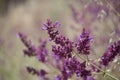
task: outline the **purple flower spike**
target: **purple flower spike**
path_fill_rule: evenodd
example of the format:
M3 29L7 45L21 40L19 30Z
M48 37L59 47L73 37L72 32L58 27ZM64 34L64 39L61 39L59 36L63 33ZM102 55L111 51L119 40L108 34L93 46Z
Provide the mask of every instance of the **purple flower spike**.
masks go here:
M51 20L48 19L46 23L45 23L43 28L47 30L49 35L49 40L52 41L52 40L57 44L61 44L59 45L64 46L66 44L72 44L72 43L69 39L65 37L60 35L57 29L56 31L55 28L60 26L60 24L57 20L54 24Z
M58 58L60 59L63 58L71 57L71 52L72 50L67 47L68 46L64 47L58 46L59 47L55 46L52 46L52 51L57 57Z
M57 54L59 58L66 57L64 58L69 57L73 56L71 54L71 53L73 50L73 42L72 42L67 38L63 36L60 35L56 37L54 41L56 44L59 44L58 49L57 46L53 46L52 50L54 54L55 52L56 56Z
M36 53L33 52L36 52L31 50L31 49L24 49L23 51L25 56L26 55L29 57L36 56Z
M49 19L47 19L47 22L43 24L45 26L43 26L46 31L49 27L52 27L52 21Z
M42 68L39 72L39 76L42 77L46 75L48 73L44 70Z
M27 40L27 36L26 36L22 33L18 33L19 36L24 45L28 48L23 51L25 55L29 56L29 57L37 55L36 54L36 49L34 45L33 46L30 40Z
M59 75L58 75L54 77L54 80L63 80L63 77Z
M89 32L87 32L84 28L80 36L80 38L76 45L77 47L77 51L81 54L85 54L86 55L90 54L90 44L92 40L93 39L89 36Z
M120 55L120 40L118 41L113 43L113 44L109 46L107 50L103 55L101 58L101 61L102 65L106 66L110 63L109 62L113 61L116 56L119 55Z
M53 27L60 27L61 25L57 20L53 25Z
M26 67L26 68L28 72L29 73L33 75L35 75L39 76L41 80L49 80L46 76L47 72L45 70L41 69L40 71L35 69L31 67Z
M31 41L29 41L27 40L27 36L22 33L19 32L18 35L19 36L21 40L24 44L26 47L31 47Z
M31 67L26 67L26 68L28 72L29 73L33 75L35 75L39 76L39 71L38 71L35 69Z
M59 35L55 38L54 42L57 44L58 44L62 45L60 46L71 45L72 48L73 41L72 43L68 38L67 38L61 35Z
M78 77L83 77L83 78L87 76L90 76L91 75L91 71L86 69L86 62L81 63L74 57L72 58L66 59L63 64L64 65L63 68L62 74L64 74L64 76L68 78L71 77L72 74L73 76L74 72L77 76Z
M59 34L57 30L54 29L59 26L60 26L59 22L57 20L54 24L49 18L46 23L42 24L45 25L41 28L44 30L47 30L50 38L50 41L55 39L58 34Z
M47 76L46 78L46 74L48 74L45 70L41 69L39 72L39 74L40 80L49 80Z
M47 60L48 50L47 52L46 45L46 41L44 40L40 40L40 45L38 46L37 53L37 57L39 61L46 62Z

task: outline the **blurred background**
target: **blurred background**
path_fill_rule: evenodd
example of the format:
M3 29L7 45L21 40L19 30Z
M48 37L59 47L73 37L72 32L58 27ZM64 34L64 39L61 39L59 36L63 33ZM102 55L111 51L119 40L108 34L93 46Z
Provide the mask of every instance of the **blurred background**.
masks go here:
M114 5L111 3L113 7L112 9L109 5L106 7L110 7L109 12L108 10L109 15L105 15L108 13L101 13L103 14L101 18L101 20L93 16L96 15L91 13L93 12L85 11L85 8L86 10L85 4L91 3L92 0L42 0L0 0L0 80L39 80L37 76L33 76L27 73L25 66L33 66L37 68L42 67L42 65L38 63L36 59L34 58L30 58L24 57L23 52L22 52L25 47L24 46L17 35L18 32L22 32L26 35L27 35L30 40L35 44L37 44L39 38L46 39L48 40L48 36L47 33L41 30L42 24L49 18L54 21L58 20L61 24L62 27L58 29L62 32L60 33L66 36L72 40L74 40L78 37L80 33L82 28L84 27L88 28L91 32L91 36L92 34L94 39L92 46L92 53L91 57L92 59L99 58L104 52L107 48L108 45L115 41L120 39L120 16L113 11ZM119 72L120 74L120 61L119 57L117 57L114 62L108 67L109 72L120 79ZM74 16L71 7L71 5L74 6L79 13L80 11L81 17L84 13L84 16L79 23L74 20ZM100 76L98 80L103 80ZM105 3L104 0L101 0L101 2ZM115 66L111 66L112 65L117 65ZM118 8L120 5L119 3ZM109 70L110 67L111 70ZM92 18L94 17L95 19Z

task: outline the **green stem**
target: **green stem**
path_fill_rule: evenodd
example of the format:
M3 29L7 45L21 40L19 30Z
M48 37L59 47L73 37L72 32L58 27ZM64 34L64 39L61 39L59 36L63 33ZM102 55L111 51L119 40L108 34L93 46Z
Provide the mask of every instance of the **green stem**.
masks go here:
M90 64L96 68L97 69L104 73L106 75L110 77L115 80L120 80L115 77L111 75L105 71L100 68L96 65L89 61ZM82 57L76 53L74 52L76 56L77 56L81 59L85 61L86 61L86 59ZM88 62L88 61L87 61L87 62Z

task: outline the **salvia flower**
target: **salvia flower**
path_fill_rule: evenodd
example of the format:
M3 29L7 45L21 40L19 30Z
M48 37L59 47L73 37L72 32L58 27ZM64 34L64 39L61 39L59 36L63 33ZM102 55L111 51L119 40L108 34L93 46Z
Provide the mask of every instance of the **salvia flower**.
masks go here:
M18 35L20 38L22 42L23 42L26 47L31 47L31 41L29 40L28 42L27 37L27 36L22 33L19 32Z
M85 54L86 55L90 54L90 44L92 40L92 37L90 37L89 32L87 32L85 28L82 30L82 32L78 41L76 44L77 50L80 54Z
M54 29L59 26L60 26L59 22L58 21L54 23L49 19L48 19L46 23L44 23L42 28L43 30L47 30L50 38L50 40L54 40L58 34L59 34L57 30Z
M79 66L77 72L76 70L76 75L79 77L80 76L84 78L91 75L91 71L86 69L86 62L82 62L81 64L80 62L80 68Z
M54 80L63 80L61 75L58 75L54 77Z
M49 80L49 78L45 76L48 74L44 69L41 69L39 72L39 74L40 80Z
M113 61L116 56L119 55L120 55L120 40L118 41L117 41L110 45L107 50L103 55L101 58L101 61L102 65L106 66L110 63L109 62Z
M46 48L46 41L44 40L40 40L40 44L37 49L37 57L39 61L46 62L47 60L48 52Z
M47 30L48 32L48 34L50 38L50 40L53 40L56 44L60 44L61 46L68 45L72 45L72 42L67 38L59 34L58 30L55 30L57 26L58 28L60 25L61 24L57 21L53 23L49 18L46 23L42 24L45 26L43 26L43 30Z
M37 70L34 68L30 67L26 67L26 68L28 72L29 73L33 75L35 75L39 76L41 80L49 80L46 76L46 74L48 74L45 70L41 69L42 70Z
M73 42L72 42L67 38L59 34L58 30L55 30L56 27L60 26L60 25L57 20L54 24L51 20L48 19L46 23L45 23L43 28L48 31L48 32L50 39L51 40L55 42L55 44L59 44L59 46L53 46L52 49L53 53L59 56L59 58L64 57L68 57L69 56L70 58L71 54L72 50L73 52Z
M31 67L26 67L26 68L28 72L29 73L33 75L35 75L39 76L39 71Z
M92 39L89 32L84 28L81 33L80 36L79 40L75 42L70 41L69 39L64 36L61 35L56 28L57 26L58 28L59 24L58 22L53 23L52 21L48 19L46 23L44 25L43 29L48 31L49 38L54 42L54 45L52 45L52 52L48 52L46 44L47 44L46 40L40 40L39 45L40 46L35 47L31 42L30 40L27 40L27 38L24 34L20 33L19 32L19 36L21 40L27 48L27 49L24 50L24 54L30 56L34 56L42 63L50 66L50 67L54 66L52 67L50 72L48 71L42 70L44 69L37 70L31 67L27 67L27 70L30 74L39 76L40 78L40 80L50 80L48 76L50 75L47 73L51 73L55 75L51 78L54 80L67 80L71 78L75 75L78 80L81 78L83 79L81 80L95 80L92 76L94 71L95 72L97 73L102 71L103 73L102 69L101 64L105 66L106 66L116 57L114 56L120 55L120 40L116 42L109 46L107 50L103 55L101 58L100 66L95 65L97 64L97 63L90 61L92 60L86 61L88 60L81 56L76 56L78 51L78 55L80 54L89 55L90 53L91 48L90 46ZM54 60L53 62L49 61L48 62L48 58L50 61L50 59ZM53 53L53 55L52 56L47 53ZM54 74L54 71L57 72ZM75 52L75 54L71 54ZM111 75L105 74L109 76ZM79 61L82 60L83 62ZM53 72L53 73L51 72L52 70ZM81 59L78 59L79 58Z
M71 57L71 53L73 51L69 48L67 47L69 46L60 47L62 46L52 46L52 51L59 59L64 58Z
M42 68L39 72L39 76L42 77L46 75L48 73L44 70Z
M63 73L65 77L68 78L72 76L74 74L76 74L77 77L82 77L83 78L91 75L91 71L86 69L86 62L84 62L80 63L75 57L67 59L66 59L63 64L63 68L62 75Z
M29 57L37 55L36 54L36 49L34 45L33 46L30 40L27 40L27 36L22 33L18 33L19 36L24 45L28 48L23 50L23 51L25 55L29 56Z
M55 39L54 41L55 43L60 45L61 47L58 48L62 48L63 51L61 52L64 52L65 55L69 55L69 57L71 53L73 50L73 46L74 48L73 42L71 41L67 38L63 36L62 36L59 34Z

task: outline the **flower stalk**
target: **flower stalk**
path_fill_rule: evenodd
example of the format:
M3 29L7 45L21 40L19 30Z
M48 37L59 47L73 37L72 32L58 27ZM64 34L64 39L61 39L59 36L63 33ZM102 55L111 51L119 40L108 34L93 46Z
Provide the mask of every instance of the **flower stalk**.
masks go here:
M50 43L52 41L56 44L52 45L52 47L51 52L49 52L46 46L46 40L40 40L40 42L39 46L34 46L31 42L31 41L26 38L28 37L21 33L19 33L19 37L26 47L25 51L24 52L25 55L29 55L27 56L30 57L32 56L37 58L39 62L46 66L50 69L53 69L50 72L45 70L41 69L39 71L31 67L27 67L27 69L30 74L37 75L43 80L49 80L49 77L45 75L49 73L55 74L53 78L55 80L66 80L71 79L74 74L76 75L76 78L81 78L84 80L97 80L93 77L93 73L99 73L99 72L103 73L103 76L107 76L113 79L114 80L120 80L118 79L104 70L101 68L103 68L102 66L106 67L110 64L109 63L113 61L118 54L119 57L120 53L120 40L117 41L110 45L104 53L100 59L99 65L97 65L94 61L92 62L89 58L88 56L91 54L91 43L93 38L91 37L89 32L84 28L83 29L81 34L80 35L79 40L78 40L74 42L72 41L68 38L60 34L60 32L55 28L59 26L59 23L57 22L53 23L49 18L46 23L44 25L43 29L47 31L50 39ZM54 61L51 63L50 57ZM86 56L86 57L79 56L81 55L79 54ZM49 55L49 53L52 53L52 56ZM56 73L60 73L58 74L56 76ZM83 62L79 61L82 60Z
M96 65L91 62L89 61L91 60L88 60L86 61L86 59L82 57L78 54L75 52L74 53L75 55L79 57L79 58L91 64L93 66L105 75L106 75L110 77L115 80L120 80L118 79L105 71L100 68Z

